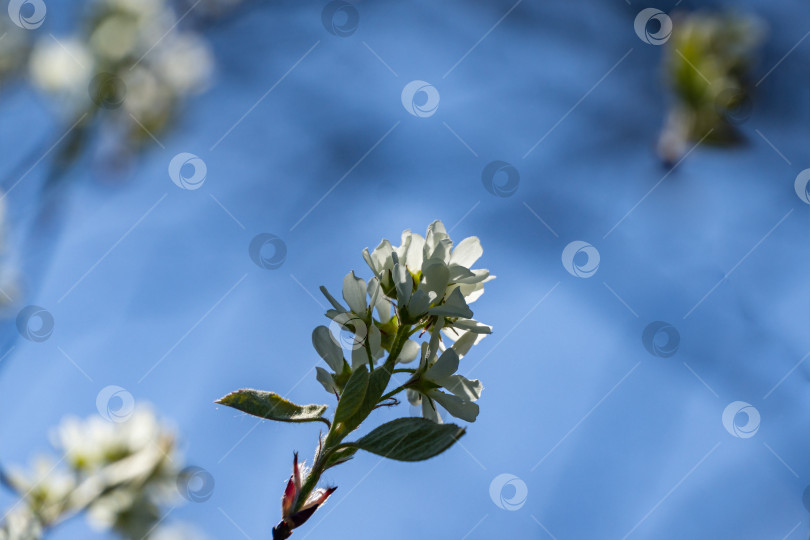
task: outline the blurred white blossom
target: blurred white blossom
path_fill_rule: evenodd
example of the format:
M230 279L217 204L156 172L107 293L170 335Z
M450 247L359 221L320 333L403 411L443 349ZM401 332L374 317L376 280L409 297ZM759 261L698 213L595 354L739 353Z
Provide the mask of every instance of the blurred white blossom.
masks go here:
M175 503L179 500L178 483L181 478L181 460L176 454L174 432L157 418L149 407L138 406L130 418L121 423L111 422L99 416L82 419L67 416L52 434L52 443L64 455L60 461L43 458L36 460L31 471L12 469L5 474L6 483L22 496L18 506L32 516L35 527L50 528L78 513L86 512L92 526L100 530L113 530L124 538L139 539L148 537L162 520L164 506ZM7 531L23 522L22 514L13 519L9 517L3 525ZM10 535L8 539L26 538Z
M172 5L164 0L97 0L90 3L84 24L74 36L66 37L49 35L37 41L29 63L32 84L56 98L59 111L77 119L85 115L102 117L103 122L97 125L106 132L122 133L119 151L125 152L131 147L137 147L169 126L188 97L206 89L212 76L214 63L207 41L198 33L184 28ZM78 129L71 137L79 138L86 135Z
M35 44L31 54L29 66L32 82L43 90L54 94L72 108L85 101L89 101L87 97L87 88L93 72L95 61L90 51L84 43L74 38L65 39L58 41L48 38L42 38Z
M11 509L6 517L4 522L0 527L0 540L39 540L42 536L42 528L38 521L27 508Z
M155 51L154 65L157 73L177 94L190 94L197 93L204 89L212 74L213 65L210 52L205 41L195 34L186 32L178 34L168 41Z

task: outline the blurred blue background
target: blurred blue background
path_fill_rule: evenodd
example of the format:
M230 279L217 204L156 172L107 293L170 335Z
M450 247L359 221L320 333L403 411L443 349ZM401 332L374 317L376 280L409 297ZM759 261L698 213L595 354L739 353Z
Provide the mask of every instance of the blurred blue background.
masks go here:
M632 29L635 16L645 6L671 11L675 2L509 2L357 2L358 29L346 38L328 33L321 20L325 2L256 2L203 29L216 61L212 87L186 103L175 124L146 147L127 172L114 180L94 171L92 158L84 155L55 188L43 191L49 160L31 152L69 127L29 85L13 84L2 92L0 133L4 190L32 169L7 197L10 257L20 267L23 297L7 315L0 368L0 455L6 463L23 464L32 453L49 451L48 430L66 414L94 414L99 390L114 383L155 408L179 429L188 462L210 471L217 484L210 500L177 508L169 518L192 522L210 538L267 538L279 517L279 499L296 449L308 456L314 449L317 426L262 423L212 402L243 386L277 391L297 402L334 403L315 380L310 332L325 320L319 284L336 291L351 268L369 276L359 252L408 228L422 233L433 219L442 219L456 240L477 234L486 250L480 264L499 276L472 309L495 332L462 361L461 371L484 382L480 416L458 446L425 464L399 463L364 454L326 475L339 491L293 538L559 538L807 538L810 520L802 497L810 479L810 363L800 362L809 351L808 208L794 193L793 180L808 164L808 75L810 19L805 1L736 2L735 7L759 14L771 27L755 72L758 79L781 62L760 84L743 146L727 149L699 146L669 174L653 152L668 102L660 67L662 48L642 42ZM55 317L54 333L41 344L20 339L13 318L25 304L41 305ZM180 151L198 155L208 167L204 185L193 191L180 190L168 177L168 163ZM562 249L573 240L587 241L600 252L601 266L588 280L574 277L561 264ZM441 95L437 113L423 119L407 113L401 102L402 88L413 79L429 82ZM287 260L276 271L259 268L248 255L248 243L259 233L275 233L287 244ZM761 413L760 430L751 438L734 438L720 422L724 409L733 401L746 401ZM495 197L482 185L482 169L494 159L509 162L519 173L519 189L510 197ZM515 511L500 509L490 496L490 484L502 473L515 474L528 490L524 505ZM681 339L674 356L651 356L642 343L642 332L652 321L667 321ZM79 23L81 3L49 2L47 22L35 32L59 36ZM53 539L104 537L74 520ZM679 10L720 5L682 1ZM378 419L410 413L405 404ZM514 483L500 493L511 500Z

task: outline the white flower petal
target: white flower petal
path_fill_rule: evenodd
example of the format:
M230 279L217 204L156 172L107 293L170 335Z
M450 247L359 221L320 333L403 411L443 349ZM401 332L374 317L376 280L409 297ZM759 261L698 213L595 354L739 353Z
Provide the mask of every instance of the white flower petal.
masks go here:
M406 251L404 255L404 263L412 272L416 273L421 269L423 262L423 253L425 240L420 234L412 234Z
M349 307L354 313L361 314L365 312L367 308L366 297L366 284L364 280L355 276L353 271L344 277L343 288L343 297Z
M429 309L428 314L447 317L459 317L468 318L472 317L473 313L467 305L461 292L457 287L448 297L443 304Z
M446 229L441 220L434 220L428 227L426 235L426 242L432 247L434 247L436 242L444 238L449 238Z
M324 286L321 286L320 289L322 293L327 299L333 307L335 312L342 313L347 311L329 292ZM328 316L329 311L333 310L329 310L327 313ZM330 316L331 319L335 317Z
M416 406L421 405L422 398L420 393L416 391L411 389L407 389L406 392L407 398L411 405Z
M367 250L364 250L364 258L376 276L380 276L384 270L389 269L393 266L392 254L393 249L390 243L387 239L383 239L370 255Z
M432 329L427 352L423 356L427 355L426 361L427 360L432 363L440 347L441 341L441 332L444 322L444 318L439 318L434 325Z
M397 292L397 299L400 307L405 307L408 305L413 289L413 280L411 274L404 265L396 264L394 268L393 276Z
M476 275L472 271L465 267L451 263L448 267L450 276L450 282L457 283L471 279L474 279Z
M486 325L477 321L470 319L462 319L460 318L453 322L453 327L466 330L472 332L479 334L490 334L492 331L492 326Z
M434 402L430 399L423 397L421 401L422 403L422 407L423 417L436 423L441 424L443 423Z
M458 370L459 362L459 356L452 348L445 350L435 363L425 372L424 377L430 380L440 383L444 379L452 375Z
M464 239L456 246L451 255L450 259L450 263L469 268L482 256L483 250L480 241L478 237L473 236Z
M424 252L424 259L439 259L446 263L449 262L450 255L452 248L452 241L448 238L439 239L432 248L428 248L427 243Z
M448 284L450 280L450 272L444 261L436 259L431 259L424 262L421 269L424 283L419 286L426 291L435 293L433 298L443 298Z
M481 282L490 281L489 271L486 269L475 269L468 274L458 271L459 276L451 280L456 283L469 284L475 284ZM459 267L451 267L451 269L455 269Z
M401 241L400 246L394 249L394 253L398 256L399 262L403 263L409 246L413 235L409 229L407 229L402 232L401 237ZM396 259L394 262L397 263Z
M343 367L343 351L335 341L329 329L325 326L317 326L312 333L312 342L314 347L323 360L332 368L335 373L339 373Z
M479 380L470 380L458 374L454 374L443 381L443 385L446 389L462 399L473 401L479 399L483 388L483 386Z
M379 284L379 280L377 278L373 278L368 283L368 294L371 300L369 305L375 307L377 311L378 320L384 323L389 321L391 317L391 304L390 302L383 292Z
M462 284L456 285L460 290L465 299L468 304L474 302L483 295L484 291L484 287L483 282L472 284Z
M409 316L415 318L419 317L428 311L431 303L431 297L425 291L420 289L413 293L408 303L408 312Z
M398 357L398 362L403 363L407 363L411 362L416 359L420 352L420 344L417 342L412 340L408 340L404 345Z
M324 369L320 367L316 367L316 377L317 381L321 383L326 391L331 394L337 394L338 390L335 384L331 374Z
M438 390L433 390L427 395L444 407L452 416L470 422L474 422L479 412L479 407L476 403L461 398L455 395L445 393Z
M452 244L441 221L437 220L430 224L427 230L423 252L425 259L434 258L440 258L446 262L449 261L450 250L452 249ZM438 245L445 242L443 246Z
M381 274L382 270L376 263L372 258L369 252L367 247L362 251L362 255L364 260L375 275L378 276Z
M451 348L458 354L459 358L463 358L468 353L472 346L478 343L485 335L467 331L460 335Z

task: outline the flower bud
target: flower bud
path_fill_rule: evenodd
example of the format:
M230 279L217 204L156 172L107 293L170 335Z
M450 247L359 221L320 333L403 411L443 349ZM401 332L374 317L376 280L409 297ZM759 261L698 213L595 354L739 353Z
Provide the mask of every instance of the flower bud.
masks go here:
M306 475L306 469L303 463L299 465L297 452L294 455L293 472L286 486L282 499L282 520L273 530L273 540L283 540L291 536L292 530L304 524L338 487L318 488L309 493L304 501L300 501L303 479Z

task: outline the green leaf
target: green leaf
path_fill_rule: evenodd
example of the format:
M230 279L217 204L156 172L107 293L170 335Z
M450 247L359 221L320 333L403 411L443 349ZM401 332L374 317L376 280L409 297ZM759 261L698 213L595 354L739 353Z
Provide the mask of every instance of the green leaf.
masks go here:
M390 380L391 373L385 366L381 366L373 371L370 375L368 380L368 384L363 401L357 409L352 417L344 421L345 433L349 433L355 429L365 420L378 404Z
M329 421L322 416L327 409L327 405L298 405L289 401L274 393L251 389L240 389L225 396L215 402L231 407L246 413L266 419L285 422L304 422L321 421L329 425Z
M465 429L453 424L438 424L422 418L399 418L377 428L354 443L348 443L348 447L355 447L388 458L403 461L419 461L428 459L439 454L448 448L465 433Z
M369 374L365 365L361 365L355 370L347 382L344 390L340 398L335 414L335 422L344 422L353 416L363 403L368 385L369 381Z

